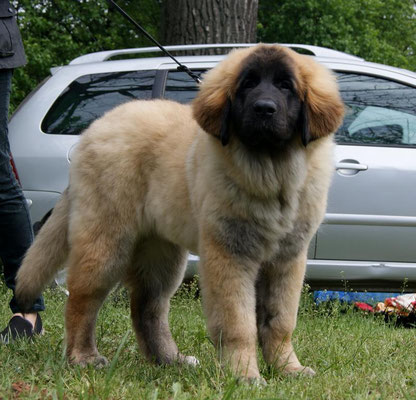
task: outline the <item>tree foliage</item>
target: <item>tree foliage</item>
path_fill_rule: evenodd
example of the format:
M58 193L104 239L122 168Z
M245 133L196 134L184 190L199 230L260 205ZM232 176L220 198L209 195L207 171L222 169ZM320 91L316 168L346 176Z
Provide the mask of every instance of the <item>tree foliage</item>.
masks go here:
M266 42L297 43L317 45L332 48L362 57L367 60L410 69L416 71L416 0L410 0L264 0L260 0L259 9L259 25L258 33L259 39Z
M114 10L109 11L107 0L16 0L12 2L18 10L18 20L26 52L28 63L25 67L16 69L14 74L11 105L11 110L41 81L48 75L51 67L65 64L77 56L91 52L120 48L150 46L149 41L135 31L133 26ZM119 4L134 18L138 20L151 34L157 34L160 10L159 3L155 0L117 0Z

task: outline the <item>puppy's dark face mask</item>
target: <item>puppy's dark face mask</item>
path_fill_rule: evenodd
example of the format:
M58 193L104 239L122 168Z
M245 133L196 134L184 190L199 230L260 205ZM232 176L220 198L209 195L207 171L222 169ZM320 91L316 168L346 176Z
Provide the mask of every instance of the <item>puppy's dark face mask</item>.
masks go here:
M304 146L309 142L306 109L297 92L295 78L291 66L284 60L263 60L254 56L247 64L240 75L234 100L229 100L225 110L221 133L221 140L224 145L228 142L230 135L234 135L249 148L256 150L270 150L282 147L296 135L301 135Z

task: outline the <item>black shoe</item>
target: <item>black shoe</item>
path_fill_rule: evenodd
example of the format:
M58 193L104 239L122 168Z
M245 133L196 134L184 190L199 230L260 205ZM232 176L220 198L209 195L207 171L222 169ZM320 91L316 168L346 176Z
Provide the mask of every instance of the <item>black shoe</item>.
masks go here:
M18 316L14 316L9 322L7 326L0 334L0 342L6 344L19 338L33 338L34 335L40 335L43 331L42 327L42 323L40 315L38 313L34 328L29 321L22 317Z

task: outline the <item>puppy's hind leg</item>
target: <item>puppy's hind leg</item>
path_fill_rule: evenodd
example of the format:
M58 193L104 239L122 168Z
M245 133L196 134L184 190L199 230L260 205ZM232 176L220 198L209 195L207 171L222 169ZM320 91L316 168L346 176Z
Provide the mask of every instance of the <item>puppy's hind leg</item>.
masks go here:
M170 364L176 362L197 365L199 360L191 356L185 356L180 353L169 328L168 317L170 305L170 299L182 281L187 259L187 252L179 247L163 240L154 239L142 244L137 253L126 283L131 293L131 312L133 325L140 348L148 360L160 364Z
M111 289L122 277L125 272L129 250L133 247L126 239L122 240L108 227L90 226L74 237L69 258L69 270L67 282L69 293L65 316L67 353L68 358L71 363L81 365L92 364L99 366L107 364L107 360L98 353L95 340L95 328L98 312L104 300Z

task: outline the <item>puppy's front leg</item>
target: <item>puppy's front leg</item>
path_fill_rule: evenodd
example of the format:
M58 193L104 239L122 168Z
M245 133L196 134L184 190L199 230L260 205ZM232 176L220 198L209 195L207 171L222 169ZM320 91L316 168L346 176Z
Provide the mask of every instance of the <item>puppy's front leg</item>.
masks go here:
M235 374L249 381L261 381L257 363L256 350L257 333L255 311L255 280L258 270L258 266L251 262L243 263L237 261L213 236L205 235L201 245L201 262L200 266L201 284L204 308L207 320L207 325L210 335L218 349L220 357L228 363Z
M291 340L293 331L295 329L299 302L304 276L306 261L306 251L295 258L290 260L277 259L272 262L264 263L261 267L256 285L257 291L257 319L259 339L262 349L264 358L266 362L288 374L301 373L311 376L315 374L311 368L302 366L294 351Z

